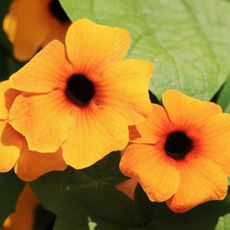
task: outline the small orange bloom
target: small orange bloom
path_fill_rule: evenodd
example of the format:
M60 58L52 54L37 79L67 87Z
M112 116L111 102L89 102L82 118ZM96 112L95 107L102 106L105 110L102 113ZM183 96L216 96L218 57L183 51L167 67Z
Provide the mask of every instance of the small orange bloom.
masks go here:
M20 195L17 201L15 212L8 216L6 220L3 225L3 230L33 230L34 220L35 211L39 204L38 198L35 195L29 185L25 185L25 186Z
M126 175L136 179L141 185L151 201L166 202L170 209L176 212L184 212L200 204L209 200L222 200L226 196L227 190L227 178L230 174L230 115L222 113L220 107L213 103L201 101L184 95L177 91L171 90L163 94L162 98L164 107L154 104L152 106L152 115L147 120L135 126L130 128L132 143L124 151L120 164L121 171ZM139 134L135 133L137 130Z
M10 124L19 132L25 136L29 149L41 152L54 152L61 147L66 163L77 169L87 167L101 159L111 151L123 149L128 141L128 126L143 120L151 110L148 94L148 85L153 69L153 65L147 61L139 60L122 60L130 45L130 36L126 30L99 25L86 19L81 19L70 26L66 36L66 49L61 42L54 40L42 50L27 64L10 78L11 86L23 92L15 100L10 110Z
M20 93L16 90L10 89L9 85L9 81L0 82L0 136L1 140L0 145L0 172L6 172L10 170L14 167L15 172L22 180L29 181L33 180L37 178L43 174L50 171L59 170L63 170L67 167L62 157L62 154L60 149L55 153L44 154L29 150L25 139L22 135L12 128L13 127L9 124L8 115L8 111L15 98Z
M4 19L3 24L3 28L10 41L13 45L13 49L14 55L18 60L23 61L27 60L33 56L38 49L54 39L58 39L64 41L65 34L70 24L70 20L62 8L58 0L14 0L11 4L9 12Z

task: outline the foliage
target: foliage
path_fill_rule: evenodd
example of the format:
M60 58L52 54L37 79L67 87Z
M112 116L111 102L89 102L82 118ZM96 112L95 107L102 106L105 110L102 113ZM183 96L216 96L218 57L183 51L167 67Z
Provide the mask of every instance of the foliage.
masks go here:
M15 205L16 202L19 195L23 188L24 183L18 179L14 173L12 172L5 174L0 173L0 185L1 189L0 204L1 204L0 208L0 226L2 225L5 219L10 213L14 211Z
M84 17L99 23L128 29L132 37L132 44L128 54L128 58L142 58L150 60L155 66L155 71L149 86L153 100L158 102L162 93L169 89L177 89L197 98L209 100L216 94L216 102L221 105L225 112L230 113L230 47L229 43L230 31L230 0L222 0L116 0L112 1L102 0L60 0L61 4L72 21ZM183 214L176 214L170 211L164 203L153 203L149 201L142 189L138 186L135 193L134 202L113 186L127 179L119 172L120 153L114 152L91 167L81 170L75 170L69 167L66 171L48 173L30 184L45 209L41 207L35 216L36 229L43 229L45 224L53 225L48 228L56 230L73 229L84 230L167 230L171 229L176 230L192 229L203 230L217 230L230 229L230 193L224 201L211 201ZM0 227L8 215L14 210L16 201L25 183L16 178L14 172L0 174L0 185L1 189L0 204ZM10 75L20 68L25 63L20 63L12 57L12 48L0 26L0 81L8 79ZM8 10L10 1L0 1L0 23ZM40 224L45 217L46 223Z
M124 1L120 0L111 1L101 0L60 0L63 6L69 16L73 21L80 18L85 17L89 18L99 23L114 26L127 28L132 36L132 44L127 57L134 58L141 58L148 59L154 63L155 67L155 71L150 85L150 89L159 99L163 92L169 89L177 89L189 95L202 99L210 100L227 78L230 70L230 47L228 41L230 34L230 17L229 13L230 9L230 5L226 1L220 0L173 0L128 0Z

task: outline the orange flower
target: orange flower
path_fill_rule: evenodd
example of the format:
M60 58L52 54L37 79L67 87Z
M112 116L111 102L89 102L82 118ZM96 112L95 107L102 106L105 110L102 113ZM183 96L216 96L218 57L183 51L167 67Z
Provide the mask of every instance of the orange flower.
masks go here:
M8 216L8 217L5 221L3 226L3 230L33 230L34 220L34 216L36 208L37 208L39 203L38 199L33 192L29 185L25 185L25 186L20 195L17 201L15 212Z
M66 50L62 43L56 40L50 43L27 64L10 78L11 86L23 92L15 100L10 110L10 123L16 130L24 135L27 141L29 149L41 152L54 152L61 147L66 163L77 169L87 167L101 159L111 151L123 149L128 141L128 126L143 120L151 110L148 94L148 84L154 66L150 63L142 60L122 60L127 51L130 44L130 36L126 30L98 25L86 19L81 19L70 26L66 36Z
M132 143L124 151L120 164L121 171L126 175L136 179L141 185L151 201L166 202L169 208L175 212L184 212L200 204L209 200L223 200L227 191L227 177L230 173L230 114L223 114L219 106L213 103L201 101L184 95L177 91L172 90L165 93L162 98L164 107L154 104L152 106L152 115L145 121L135 126L140 135L135 135L135 127L131 127L130 131L133 138Z
M64 41L64 37L67 30L70 24L70 20L62 8L58 0L14 0L11 5L9 12L4 19L3 24L3 28L13 46L13 50L15 58L19 60L23 61L27 60L32 57L37 50L42 47L55 38Z
M25 138L21 134L14 130L8 122L8 111L11 105L15 98L20 93L16 90L9 88L9 81L5 81L0 83L0 136L1 140L0 145L0 172L6 172L10 170L14 167L15 172L22 180L29 181L33 180L37 178L43 174L50 171L59 170L63 170L67 167L62 157L62 154L60 149L55 153L44 154L29 150Z

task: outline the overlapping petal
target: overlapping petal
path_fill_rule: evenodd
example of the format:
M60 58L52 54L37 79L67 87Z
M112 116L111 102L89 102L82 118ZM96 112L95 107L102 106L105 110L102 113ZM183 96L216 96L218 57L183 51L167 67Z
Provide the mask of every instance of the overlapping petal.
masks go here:
M5 94L9 87L8 81L5 81L1 83L0 86L0 109L1 107L0 112L0 119L3 120L8 118L8 109L6 103L6 99Z
M7 120L4 121L0 121L0 172L7 172L11 170L14 166L18 159L20 155L20 151L23 145L22 136L18 133L9 125Z
M54 152L58 150L63 142L67 139L75 120L73 114L72 110L72 106L66 102L66 98L62 95L62 91L56 90L47 94L37 95L19 95L15 100L10 110L10 122L15 129L24 135L27 141L30 150L42 152Z
M27 143L24 137L18 132L9 124L8 115L8 111L11 107L12 104L19 93L16 89L11 89L8 81L0 83L1 92L0 97L1 105L0 105L5 113L3 113L5 119L0 119L0 172L6 172L10 170L14 167L16 173L22 180L29 181L33 180L37 178L43 174L50 171L59 170L59 171L64 170L67 166L62 157L62 154L60 148L57 152L42 154L44 153L33 152L28 150ZM28 114L25 115L25 120Z
M155 144L161 142L167 135L167 134L171 132L174 128L171 122L169 121L168 116L164 108L156 104L152 104L152 112L150 116L144 121L140 123L139 123L135 126L136 130L136 131L134 129L130 129L130 132L137 132L140 134L136 135L136 139L134 133L130 134L134 137L129 141L135 143L151 144Z
M168 114L170 120L177 128L178 129L182 129L182 130L186 129L190 131L194 130L194 132L198 131L200 126L202 126L205 121L211 116L222 112L221 107L216 104L210 102L202 101L185 95L178 91L174 90L170 90L168 91L162 95L162 98L163 104Z
M8 118L8 111L15 98L19 93L18 91L10 88L9 81L4 81L0 83L0 116L0 120L4 120Z
M63 171L67 166L63 159L61 150L59 149L57 152L53 153L45 153L33 152L27 149L26 142L24 142L24 145L21 151L20 156L14 168L15 172L18 176L20 178L25 181L32 181L36 179L42 175L48 172L55 171Z

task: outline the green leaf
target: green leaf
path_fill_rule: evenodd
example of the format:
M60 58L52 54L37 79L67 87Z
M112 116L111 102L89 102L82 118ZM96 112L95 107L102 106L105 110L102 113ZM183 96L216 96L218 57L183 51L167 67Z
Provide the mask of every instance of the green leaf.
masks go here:
M0 45L0 77L0 81L7 80L10 76L12 74L21 68L24 63L16 61L12 56L12 55L5 47Z
M230 229L230 213L229 213L225 215L220 217L219 218L217 225L215 229L216 230L226 230Z
M88 225L89 225L89 229L92 230L144 230L144 228L134 227L123 226L118 224L113 223L105 221L106 220L101 220L96 223L91 221L90 221Z
M138 206L138 210L142 212L143 215L146 219L146 230L172 230L195 230L213 230L215 229L220 230L229 229L228 227L230 223L230 192L227 196L224 201L211 201L201 205L185 213L180 214L174 213L167 207L165 203L154 203L150 202L142 189L139 186L136 192L135 197L135 201Z
M221 105L222 108L224 112L229 113L230 113L230 75L229 77L220 93L217 101L218 104Z
M76 170L69 168L64 172L55 172L45 175L31 184L34 191L38 196L43 206L52 212L57 215L57 217L54 228L56 230L69 229L67 230L77 229L88 230L90 226L92 230L92 223L88 223L89 218L96 223L95 229L104 229L97 227L102 225L101 220L115 225L128 226L134 226L139 225L139 220L133 202L125 195L115 189L114 184L122 181L126 178L118 172L119 153L113 153L89 168L81 170Z
M112 223L104 221L99 221L95 227L93 228L92 229L96 230L137 230L140 228L136 228L125 226L124 226L117 224ZM90 230L91 230L91 229L90 227Z
M113 152L108 155L105 157L100 161L97 163L92 166L94 167L88 167L87 169L83 170L85 173L98 180L102 183L104 184L111 185L117 184L127 179L120 171L119 167L120 157L120 153L118 150L117 152Z
M52 228L54 224L56 216L52 213L47 210L41 205L39 205L36 209L34 215L34 219L33 230L42 230L47 229L45 230L52 229Z
M155 71L150 84L150 89L159 99L163 92L169 89L177 89L197 98L208 100L212 98L226 79L230 71L230 47L229 43L230 31L230 4L222 0L141 0L117 0L113 1L101 0L60 0L69 17L73 20L85 17L102 24L121 27L128 29L132 36L132 44L128 56L130 58L142 58L147 59L153 62L155 66Z
M0 203L0 225L1 227L5 219L10 213L14 211L16 203L17 200L19 195L23 188L24 184L23 182L19 180L13 172L8 172L10 173L0 173L0 186L1 190Z
M2 81L8 78L9 74L8 67L7 69L6 56L8 55L7 52L4 47L0 45L0 64L1 62L0 67L0 81Z

